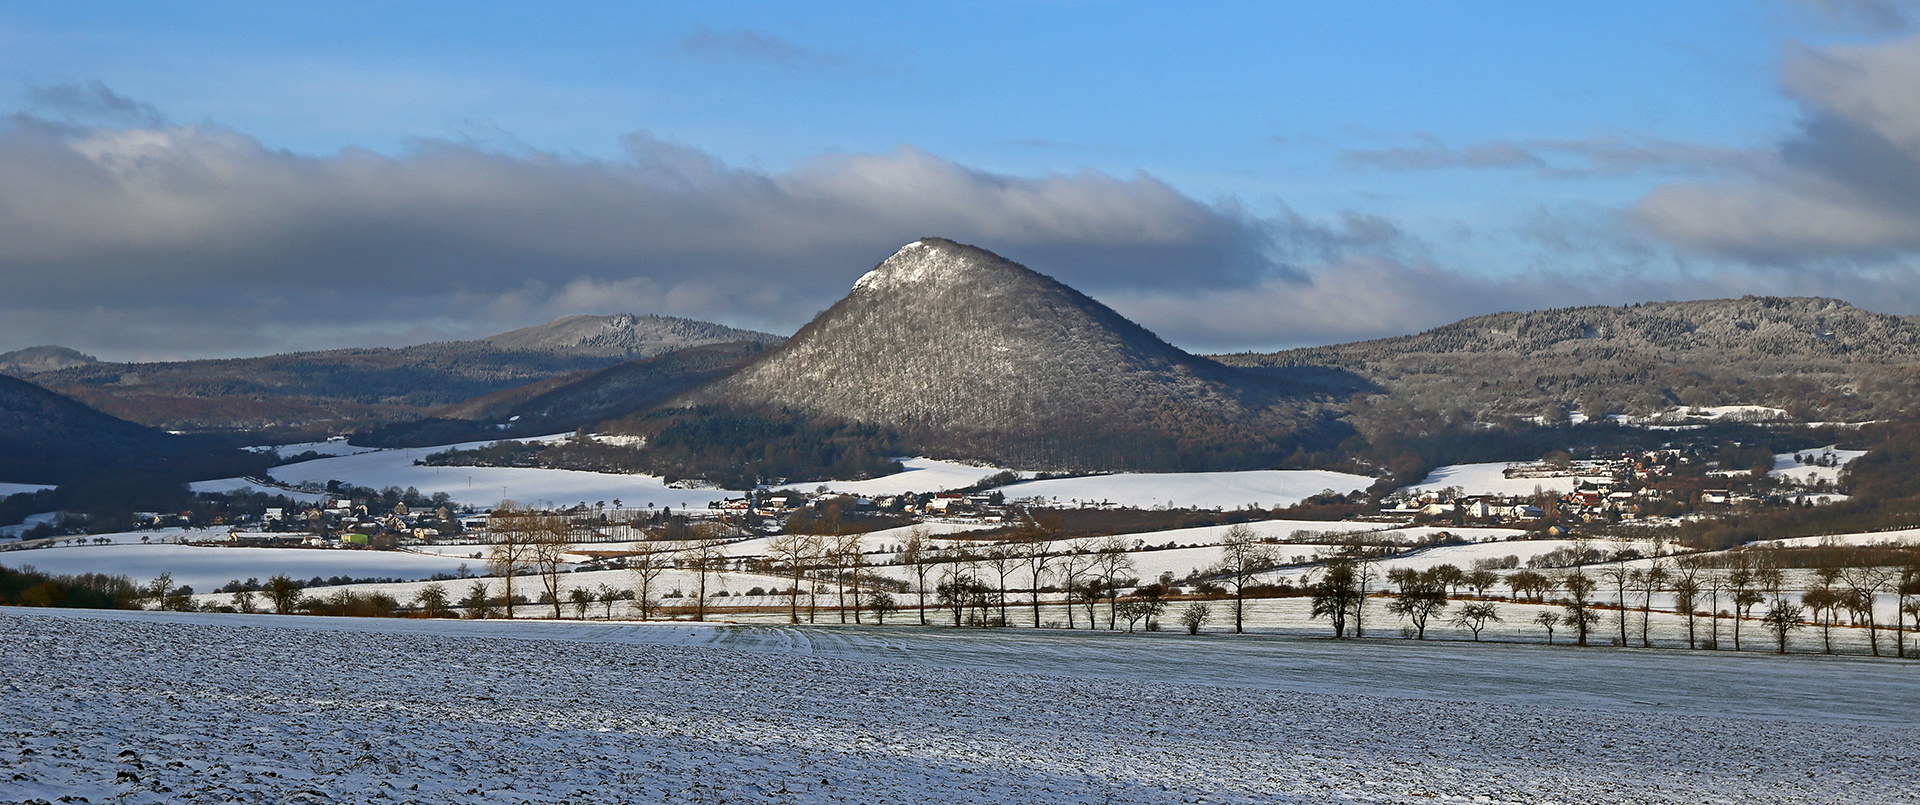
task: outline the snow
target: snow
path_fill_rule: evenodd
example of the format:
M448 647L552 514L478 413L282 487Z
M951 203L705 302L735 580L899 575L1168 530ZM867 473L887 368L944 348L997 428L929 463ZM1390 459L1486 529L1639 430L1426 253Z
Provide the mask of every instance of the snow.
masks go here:
M1170 500L1175 508L1239 508L1255 504L1265 507L1287 506L1330 488L1343 494L1370 486L1374 480L1364 476L1322 471L1265 470L1255 471L1195 473L1128 473L1020 482L996 488L1010 499L1037 496L1062 501L1108 502L1114 505L1141 508L1165 507ZM877 479L790 484L787 488L809 491L821 486L833 491L875 497L915 492L924 493L970 486L1007 468L973 465L919 457L902 460L905 471Z
M123 535L111 545L85 544L0 552L0 565L16 568L32 566L44 572L64 575L91 572L128 576L141 583L169 572L175 583L188 585L203 593L237 579L257 578L263 580L280 573L302 580L318 576L426 578L437 573L452 573L466 560L401 552L342 549L238 547L128 543Z
M275 452L284 458L288 458L309 452L313 452L325 456L344 456L373 451L378 448L359 447L348 444L346 437L342 436L322 441L275 445L264 445L245 448L254 452Z
M1835 444L1826 447L1802 452L1801 455L1811 455L1817 457L1831 457L1835 466L1827 467L1797 463L1793 452L1774 455L1775 465L1770 475L1804 485L1810 485L1823 480L1831 484L1837 482L1840 470L1857 458L1865 455L1867 451L1839 449Z
M908 492L925 493L970 486L989 476L1006 471L1005 468L967 464L919 457L901 459L904 471L879 478L859 481L826 481L790 484L782 488L800 491L811 491L821 485L833 491L868 497L881 497L903 494Z
M9 538L15 538L42 524L54 522L59 517L59 512L42 512L28 515L18 524L7 526L0 526L0 537Z
M247 478L227 478L214 480L193 482L189 484L189 490L194 493L230 493L238 491L249 491L284 496L292 500L307 503L321 503L329 499L330 495L287 488Z
M1548 492L1563 493L1572 491L1577 479L1571 476L1547 478L1506 478L1503 471L1514 464L1498 462L1494 463L1451 465L1436 468L1420 483L1407 488L1415 493L1440 490L1450 487L1459 487L1465 495L1530 496L1536 487Z
M834 629L400 620L7 609L0 613L0 762L9 799L168 802L200 801L1081 803L1562 802L1913 802L1904 769L1920 760L1920 731L1910 719L1911 675L1890 663L1801 657L1585 650L1562 647L1071 633L1052 630Z
M449 448L441 447L377 450L280 466L269 471L273 480L290 485L322 484L331 479L374 489L415 487L426 496L444 492L458 503L489 507L507 498L528 505L561 505L619 499L627 506L668 506L678 509L697 508L742 493L710 488L694 489L669 488L657 476L612 474L564 470L521 468L415 466L413 461ZM465 448L491 443L478 442L451 446Z
M56 488L51 485L0 482L0 499L16 494L29 493Z
M1759 546L1801 547L1832 546L1903 545L1920 545L1920 529L1905 529L1889 531L1870 532L1763 540L1753 543Z
M1080 501L1139 508L1182 508L1233 509L1251 506L1267 508L1288 506L1329 489L1341 494L1368 488L1375 480L1365 476L1319 470L1258 470L1254 471L1188 473L1128 473L1020 482L997 488L1010 500L1039 497L1064 503Z

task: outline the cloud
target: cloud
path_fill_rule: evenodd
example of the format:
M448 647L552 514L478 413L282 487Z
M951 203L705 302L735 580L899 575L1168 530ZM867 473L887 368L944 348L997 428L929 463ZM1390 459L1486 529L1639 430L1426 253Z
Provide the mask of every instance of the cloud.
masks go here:
M1772 166L1736 180L1681 183L1659 187L1639 202L1632 215L1647 231L1702 253L1763 265L1803 267L1825 261L1864 263L1904 259L1920 248L1920 97L1911 88L1920 85L1920 36L1882 44L1798 50L1783 68L1782 82L1787 92L1802 106L1803 116L1794 133L1777 149Z
M904 243L929 234L980 244L1087 290L1229 288L1304 277L1295 266L1357 249L1388 248L1402 236L1391 222L1358 214L1325 223L1295 214L1259 220L1230 202L1202 203L1143 173L1122 178L1092 171L1023 177L980 171L905 145L888 153L823 156L778 173L732 167L693 147L638 132L626 139L622 158L600 160L438 141L393 156L352 149L314 157L272 149L241 133L211 126L72 127L18 114L0 133L0 272L9 291L0 300L0 344L67 343L111 354L176 349L185 355L328 346L405 340L426 331L442 337L488 333L566 313L631 311L679 314L777 330L791 329L844 293L854 278Z
M1358 149L1345 152L1340 158L1350 165L1400 172L1457 169L1527 169L1549 180L1654 173L1748 172L1766 161L1766 153L1752 149L1728 148L1654 138L1597 137L1580 139L1493 140L1459 147L1448 146L1430 135L1417 135L1418 145L1376 149Z
M85 82L34 86L28 88L29 107L44 114L53 114L65 121L110 125L161 126L166 120L157 107L116 93L99 80Z
M1854 26L1877 32L1892 32L1910 30L1916 13L1920 11L1920 4L1909 0L1799 0L1800 4L1813 10L1821 17L1830 23Z
M703 26L696 26L678 40L678 51L683 55L708 61L757 63L771 65L787 73L884 72L870 66L859 65L844 56L803 46L774 35L750 30L716 31Z

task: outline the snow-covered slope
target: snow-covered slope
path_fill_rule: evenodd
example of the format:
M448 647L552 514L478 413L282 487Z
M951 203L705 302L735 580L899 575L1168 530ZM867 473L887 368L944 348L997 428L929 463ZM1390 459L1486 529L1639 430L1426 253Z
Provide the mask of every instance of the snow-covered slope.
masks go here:
M1369 477L1336 472L1311 470L1263 470L1251 471L1196 473L1126 473L1022 482L998 488L1010 499L1034 497L1069 505L1076 501L1102 503L1141 508L1198 508L1285 507L1327 490L1342 494L1365 489L1374 482Z

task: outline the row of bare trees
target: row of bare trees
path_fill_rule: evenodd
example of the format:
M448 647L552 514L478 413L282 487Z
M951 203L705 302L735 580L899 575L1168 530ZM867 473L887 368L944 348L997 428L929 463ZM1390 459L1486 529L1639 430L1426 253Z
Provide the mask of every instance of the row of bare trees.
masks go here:
M1775 651L1785 653L1790 634L1811 625L1821 628L1823 651L1833 653L1832 630L1844 615L1850 627L1865 627L1870 653L1881 656L1880 620L1876 601L1885 594L1894 596L1893 654L1905 658L1909 616L1920 625L1920 554L1904 553L1890 557L1866 550L1849 562L1844 556L1809 569L1814 585L1795 594L1786 566L1768 552L1737 552L1729 556L1658 557L1641 564L1618 562L1591 573L1579 567L1556 578L1534 570L1519 570L1503 577L1482 567L1468 573L1446 565L1419 571L1403 568L1386 571L1388 611L1409 623L1410 636L1424 638L1429 620L1449 605L1449 581L1467 582L1484 596L1503 580L1511 591L1510 599L1538 604L1555 603L1559 608L1538 613L1532 621L1545 629L1549 643L1558 627L1572 630L1576 645L1587 646L1608 605L1615 613L1615 645L1652 647L1651 624L1659 596L1670 595L1671 612L1685 619L1687 648L1721 648L1721 620L1730 620L1733 650L1743 650L1744 624L1756 620L1767 630ZM1328 619L1336 637L1364 637L1366 604L1378 575L1374 561L1362 550L1351 548L1326 562L1311 587L1310 617ZM1476 641L1486 623L1501 621L1497 609L1483 600L1462 606L1451 622L1473 631ZM1703 606L1708 626L1703 636L1699 627Z

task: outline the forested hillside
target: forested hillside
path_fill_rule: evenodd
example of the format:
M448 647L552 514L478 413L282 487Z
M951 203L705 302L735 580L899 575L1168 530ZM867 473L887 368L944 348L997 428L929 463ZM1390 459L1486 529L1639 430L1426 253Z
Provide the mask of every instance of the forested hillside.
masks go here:
M1383 388L1388 396L1356 411L1356 421L1369 431L1390 430L1409 415L1436 416L1496 424L1512 418L1543 416L1553 422L1574 411L1595 418L1610 414L1651 415L1682 406L1757 405L1779 408L1804 421L1858 421L1896 416L1920 402L1920 324L1913 319L1873 313L1834 299L1747 297L1741 299L1650 303L1620 307L1586 307L1480 316L1410 336L1272 353L1215 356L1225 364L1250 367L1320 366L1348 370Z
M703 344L742 341L773 344L779 337L667 316L600 316L574 316L476 341L435 343L401 348L347 349L246 358L153 363L90 363L26 375L28 379L124 419L174 431L250 431L283 438L328 434L425 416L431 409L548 379Z
M909 244L858 281L850 293L781 346L691 398L706 404L777 407L888 428L932 455L993 461L1034 468L1168 470L1216 470L1274 466L1332 446L1344 435L1333 400L1323 387L1292 383L1280 376L1237 370L1184 352L1076 290L984 250L939 238Z

